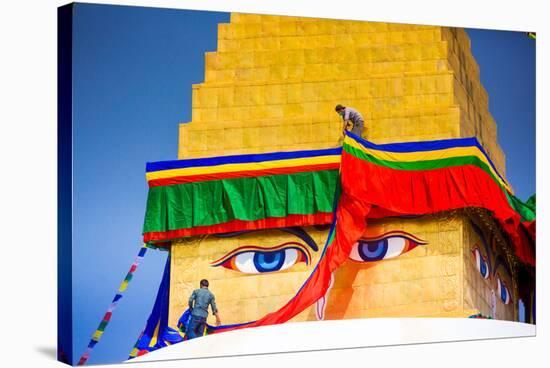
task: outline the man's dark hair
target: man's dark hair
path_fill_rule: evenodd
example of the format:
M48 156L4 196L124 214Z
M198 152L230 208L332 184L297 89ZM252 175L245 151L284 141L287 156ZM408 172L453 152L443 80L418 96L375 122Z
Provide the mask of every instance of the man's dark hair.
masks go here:
M336 104L335 111L339 111L344 109L346 108L342 105L338 104L337 106Z
M209 283L208 280L204 279L203 278L200 282L200 286L203 287L209 287Z

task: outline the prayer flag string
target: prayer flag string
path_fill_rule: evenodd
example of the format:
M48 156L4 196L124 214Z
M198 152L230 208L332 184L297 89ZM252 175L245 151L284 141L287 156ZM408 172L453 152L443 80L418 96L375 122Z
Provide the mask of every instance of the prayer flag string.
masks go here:
M111 319L113 311L114 311L127 288L129 283L132 279L135 272L147 251L148 246L145 243L141 248L124 279L121 283L117 292L103 317L97 329L93 334L85 351L80 358L77 365L85 365L89 358L92 351L101 338Z

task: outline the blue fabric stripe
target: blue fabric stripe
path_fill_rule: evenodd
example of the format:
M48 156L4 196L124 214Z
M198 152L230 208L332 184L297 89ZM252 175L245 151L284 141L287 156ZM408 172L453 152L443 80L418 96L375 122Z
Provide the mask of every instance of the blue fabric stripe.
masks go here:
M115 303L119 301L122 297L122 295L120 294L116 294L112 302L113 303Z
M367 148L382 151L399 153L436 151L437 150L459 147L477 147L485 156L491 166L500 178L505 182L507 182L501 175L496 168L494 164L485 150L479 143L475 137L438 140L430 141L407 142L384 144L376 144L368 141L346 130L346 135L352 138L360 144Z
M280 160L323 156L330 155L341 155L341 147L327 149L317 150L310 150L286 152L277 152L261 154L251 154L203 158L180 160L163 161L155 162L148 162L146 165L146 172L152 172L173 169L194 167L207 166L211 166L227 164L246 163Z
M485 150L479 143L476 138L475 142L476 144L476 145L486 157L489 163L493 169L497 174L500 178L502 180L506 183L508 183L507 181L500 173Z
M365 147L371 149L383 151L401 153L425 151L434 151L448 148L461 147L479 146L476 138L461 138L438 140L429 141L407 142L383 144L376 144L368 141L348 131L345 133Z
M242 326L251 324L257 321L255 320L253 321L251 321L243 323L234 324L218 326L212 326L207 324L207 328L210 330L214 331L218 330L222 330L230 328Z
M143 247L142 247L139 252L138 255L138 257L143 257L145 254L147 250L147 248Z
M168 327L168 314L169 296L170 274L170 256L168 256L166 262L162 278L152 310L149 316L145 327L140 337L135 345L139 350L144 350L153 351L167 345L165 339L172 343L175 343L183 341L180 335L173 330ZM152 348L149 345L155 333L157 326L159 327L158 331L157 342Z

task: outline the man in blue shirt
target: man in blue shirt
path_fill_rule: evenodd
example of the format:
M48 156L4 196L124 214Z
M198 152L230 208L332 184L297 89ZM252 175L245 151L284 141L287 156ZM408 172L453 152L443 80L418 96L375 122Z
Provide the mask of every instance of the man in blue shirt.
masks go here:
M189 299L189 308L191 313L191 317L186 332L188 339L192 339L198 337L203 336L206 324L206 320L208 316L208 306L210 305L213 315L216 316L216 325L219 326L221 322L216 304L214 295L208 290L209 284L208 280L204 279L200 281L200 289L194 290Z

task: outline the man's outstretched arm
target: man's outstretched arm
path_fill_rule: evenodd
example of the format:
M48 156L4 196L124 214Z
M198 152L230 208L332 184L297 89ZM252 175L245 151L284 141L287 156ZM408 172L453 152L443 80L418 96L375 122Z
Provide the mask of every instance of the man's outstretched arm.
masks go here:
M215 297L212 297L211 303L211 307L213 315L216 317L216 325L219 326L221 325L221 320L219 316L219 312L215 301Z

